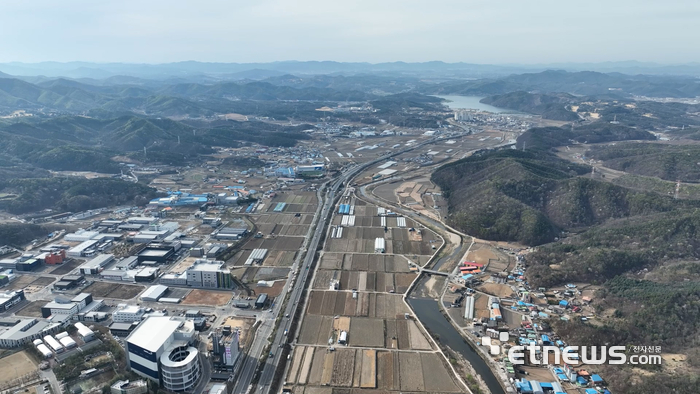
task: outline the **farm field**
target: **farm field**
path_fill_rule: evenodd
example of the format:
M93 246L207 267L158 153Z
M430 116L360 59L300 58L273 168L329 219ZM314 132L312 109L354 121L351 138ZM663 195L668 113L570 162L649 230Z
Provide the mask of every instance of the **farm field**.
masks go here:
M445 363L439 354L430 352L390 351L378 351L371 349L338 348L334 351L329 351L324 347L314 347L296 346L286 380L288 386L297 385L294 392L301 392L299 385L305 385L304 393L321 393L324 387L330 386L347 388L344 392L350 393L350 389L366 389L357 393L368 393L367 389L375 389L385 393L389 391L415 392L420 391L436 393L462 392L453 380Z
M144 290L143 286L110 283L106 282L95 282L84 289L83 292L92 294L93 298L109 298L127 300L135 297Z
M194 289L180 302L184 305L202 305L215 306L224 305L229 302L232 297L232 292L216 291Z
M327 270L319 270L316 275L313 287L315 289L328 289L331 279L339 280L339 290L344 290L355 289L359 291L374 291L390 293L393 289L394 293L403 294L408 288L417 275L413 273L370 272L366 271L349 271Z

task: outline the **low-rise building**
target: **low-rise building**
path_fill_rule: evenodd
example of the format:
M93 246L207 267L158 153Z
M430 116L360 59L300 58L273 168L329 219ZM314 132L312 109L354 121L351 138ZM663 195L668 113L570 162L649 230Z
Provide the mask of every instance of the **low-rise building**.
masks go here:
M118 381L110 387L111 394L144 394L148 392L148 386L146 380L138 380L134 381L125 380L121 381Z

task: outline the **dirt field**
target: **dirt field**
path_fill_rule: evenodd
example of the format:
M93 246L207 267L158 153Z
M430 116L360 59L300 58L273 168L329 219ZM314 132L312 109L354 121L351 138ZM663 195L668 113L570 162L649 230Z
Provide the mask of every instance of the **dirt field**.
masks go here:
M421 358L420 353L404 352L399 352L400 389L403 391L424 391L424 383L423 374L417 372L422 371Z
M485 293L493 295L497 297L505 298L509 297L514 293L510 286L505 284L490 283L486 283L478 287L478 290L482 291Z
M232 297L233 294L230 292L195 289L188 294L182 302L183 305L204 305L215 306L224 305L228 303Z
M362 353L361 374L360 383L360 387L365 388L375 388L377 384L376 369L376 350L363 350Z
M80 265L81 265L81 261L71 259L56 268L51 271L50 270L50 274L57 275L65 275L67 274L76 268Z
M347 387L352 386L355 360L355 349L337 349L333 362L332 375L330 382L332 386Z
M143 286L110 283L106 282L95 282L83 290L84 292L92 294L93 298L110 298L126 300L131 299L135 297L144 290Z
M395 381L398 381L399 374L397 369L395 369L395 364L398 368L398 362L394 363L397 352L379 351L377 354L377 388L384 390L392 390L399 388Z
M4 289L7 290L15 290L22 289L26 287L36 279L36 277L28 275L17 275L19 276Z
M42 317L41 308L49 301L42 300L36 301L31 302L26 306L16 313L16 315L30 317Z
M418 350L430 350L432 347L429 341L421 331L415 321L409 319L408 326L411 348Z
M383 332L384 334L384 321L377 319L357 318L353 318L350 323L350 329L348 333L349 340L349 344L353 346L378 347L385 347Z
M240 329L239 341L242 347L245 342L252 327L255 322L255 318L235 317L228 317L223 321L222 326L230 326L234 331L236 328Z
M22 351L0 359L0 376L3 381L7 381L15 379L37 370L37 364L23 351Z
M435 353L420 353L423 376L424 387L425 391L432 392L457 392L461 391L452 378L451 373L444 364L444 362L441 358L441 356Z
M282 291L285 284L285 280L280 280L274 282L273 286L269 287L263 286L257 286L253 287L255 294L259 294L264 293L268 294L269 297L276 297L280 295Z

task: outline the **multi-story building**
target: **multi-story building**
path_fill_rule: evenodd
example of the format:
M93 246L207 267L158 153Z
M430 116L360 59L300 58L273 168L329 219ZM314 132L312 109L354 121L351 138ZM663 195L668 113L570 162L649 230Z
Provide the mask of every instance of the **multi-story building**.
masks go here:
M187 284L191 286L213 288L223 288L228 289L233 287L230 270L225 267L223 261L214 261L202 259L198 259L192 266L187 269Z
M128 364L132 371L145 378L159 382L166 390L175 391L182 391L191 390L197 383L201 375L201 370L198 351L195 346L197 337L193 321L179 317L157 316L148 316L126 339L126 350Z
M141 307L136 305L132 305L120 304L117 310L112 313L112 318L113 322L120 323L129 323L134 322L141 321L146 311L145 309Z

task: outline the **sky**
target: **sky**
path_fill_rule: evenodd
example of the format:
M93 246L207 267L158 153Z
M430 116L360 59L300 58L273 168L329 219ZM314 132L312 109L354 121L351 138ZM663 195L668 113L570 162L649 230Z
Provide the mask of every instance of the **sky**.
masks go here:
M523 64L621 61L633 60L669 64L700 62L700 0L656 0L421 0L196 0L83 1L71 0L3 0L0 6L0 62L80 61L103 62L162 63L191 60L210 62L263 62L293 60L324 60L377 63L395 61L418 62L433 60L489 64Z

